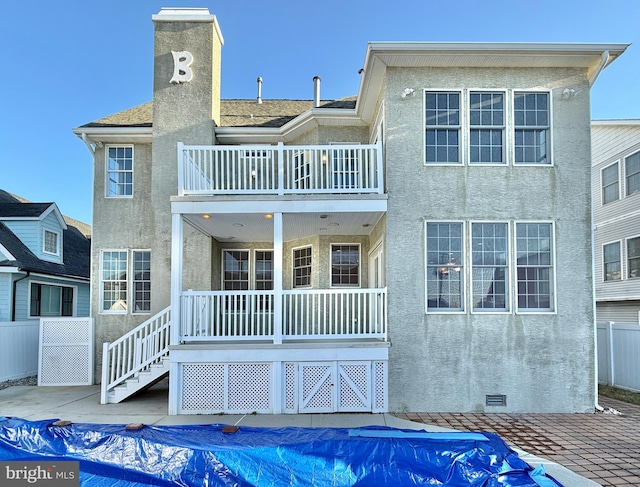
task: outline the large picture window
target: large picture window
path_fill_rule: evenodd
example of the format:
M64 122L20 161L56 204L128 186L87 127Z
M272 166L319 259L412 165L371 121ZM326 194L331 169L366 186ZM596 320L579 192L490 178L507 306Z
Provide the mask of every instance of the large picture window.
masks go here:
M460 311L464 309L463 285L463 223L426 223L427 278L426 282L427 290L427 311Z
M507 311L509 307L508 284L508 228L507 223L471 223L471 230L472 299L473 299L473 311Z
M551 163L549 150L550 120L549 94L536 92L514 92L514 128L515 150L515 164L526 164L547 165Z
M30 317L37 317L66 316L73 316L73 287L58 286L36 283L31 283L30 294Z
M460 92L425 92L425 118L426 126L425 149L425 163L430 164L457 164L461 162L460 153L460 139L461 121Z
M553 311L554 306L553 299L553 282L554 278L552 224L548 223L516 223L516 255L517 277L517 305L519 311Z
M107 149L106 191L106 197L131 197L133 194L133 146L128 146L120 147L110 146Z

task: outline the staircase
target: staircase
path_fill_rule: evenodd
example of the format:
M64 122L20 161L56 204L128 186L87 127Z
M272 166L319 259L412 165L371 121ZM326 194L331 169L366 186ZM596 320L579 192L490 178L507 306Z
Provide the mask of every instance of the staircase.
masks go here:
M171 307L169 306L114 342L103 344L101 394L101 404L118 403L134 394L151 386L167 376L169 369L169 338L171 319Z

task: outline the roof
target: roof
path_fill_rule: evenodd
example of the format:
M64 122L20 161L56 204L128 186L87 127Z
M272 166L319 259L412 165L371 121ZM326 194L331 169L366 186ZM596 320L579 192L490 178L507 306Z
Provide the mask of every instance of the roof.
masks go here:
M258 104L256 100L236 99L230 100L221 100L221 118L219 127L280 127L301 114L313 108L313 100L288 100L284 99L264 100ZM116 113L81 126L81 128L122 127L151 127L153 118L153 102L148 102L127 110ZM320 102L320 108L353 109L355 105L355 96L338 100L324 100Z
M4 203L0 202L0 218L12 217L21 218L35 218L39 217L54 204L53 202L45 203L30 203L26 202L14 203Z

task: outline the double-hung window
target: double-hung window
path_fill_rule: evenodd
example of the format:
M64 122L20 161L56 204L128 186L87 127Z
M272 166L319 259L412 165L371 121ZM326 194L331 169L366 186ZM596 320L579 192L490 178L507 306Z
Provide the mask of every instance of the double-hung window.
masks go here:
M504 152L504 130L505 124L504 93L496 92L471 92L469 96L469 164L501 164L505 163Z
M514 120L515 164L549 165L551 161L550 156L550 117L549 94L542 92L514 92Z
M553 227L551 223L516 223L516 257L517 279L517 305L519 311L554 311L553 284L554 280L553 245Z
M425 92L425 123L426 127L425 146L425 164L459 164L461 160L460 149L461 111L460 100L461 96L459 92Z
M107 153L106 188L106 197L131 197L133 194L133 146L107 146Z
M625 167L626 189L626 195L628 196L640 192L640 152L637 152L625 158Z
M463 273L463 223L426 222L426 248L427 272L426 287L427 311L462 311L464 307L463 285L464 286Z
M115 312L124 313L128 310L127 295L128 274L127 261L127 251L102 251L101 279L100 283L101 305L101 312Z
M36 283L31 283L30 294L30 317L61 316L73 316L73 287L58 286Z
M312 283L311 277L312 277L312 246L305 246L307 247L298 248L293 250L293 288L298 288L311 287Z
M621 280L621 269L620 242L612 242L603 246L603 265L604 281Z
M508 255L508 223L471 223L471 258L473 311L509 311L509 297L508 286L509 278Z
M335 287L345 287L343 286L356 287L360 285L360 246L357 244L331 244L331 285Z
M635 237L627 240L627 274L628 278L635 278L640 277L640 237Z
M249 289L249 250L223 250L223 264L224 268L223 287L224 290L232 290L236 291Z
M608 166L601 171L602 199L602 203L606 204L619 199L620 195L619 186L619 166L617 162Z
M150 274L151 270L151 255L150 251L132 251L133 269L133 290L134 294L133 313L149 313L151 309L151 278Z

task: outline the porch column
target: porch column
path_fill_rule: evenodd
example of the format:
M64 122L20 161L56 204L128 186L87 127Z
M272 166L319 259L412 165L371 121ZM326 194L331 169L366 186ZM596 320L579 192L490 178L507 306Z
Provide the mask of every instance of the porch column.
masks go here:
M181 312L180 305L180 297L182 290L183 247L183 220L181 214L172 214L172 228L171 251L171 321L170 344L175 345L179 344L180 340Z
M274 325L274 344L282 344L283 315L282 290L283 281L282 277L283 271L283 213L273 213L273 224L274 240L273 251L274 267L273 271L274 299L274 311L273 315Z

